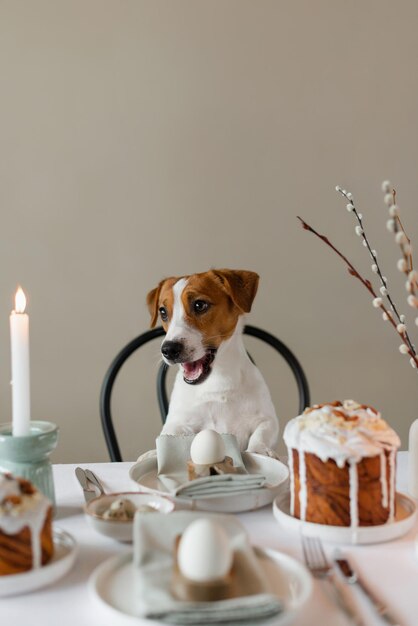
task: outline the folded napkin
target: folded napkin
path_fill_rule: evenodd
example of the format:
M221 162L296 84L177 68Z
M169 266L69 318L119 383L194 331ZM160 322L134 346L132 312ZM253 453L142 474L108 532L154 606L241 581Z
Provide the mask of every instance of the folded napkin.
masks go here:
M191 522L203 516L197 512L179 511L171 514L151 513L144 515L137 514L134 521L134 560L137 594L135 602L139 609L139 616L180 625L214 624L231 625L257 624L278 614L284 609L279 598L270 592L268 581L250 545L245 530L235 517L226 515L204 514L222 525L230 540L234 555L234 562L239 565L240 585L245 595L232 599L209 602L188 602L177 600L171 592L174 560L174 545L177 536L181 534Z
M266 482L266 476L259 474L248 474L243 462L238 443L235 436L231 434L221 434L224 443L226 456L232 457L233 465L239 469L241 473L233 474L226 474L199 478L190 481L188 477L187 463L190 459L190 447L195 435L182 436L168 435L161 435L157 438L156 443L158 470L158 477L169 492L174 496L207 498L226 496L263 487Z

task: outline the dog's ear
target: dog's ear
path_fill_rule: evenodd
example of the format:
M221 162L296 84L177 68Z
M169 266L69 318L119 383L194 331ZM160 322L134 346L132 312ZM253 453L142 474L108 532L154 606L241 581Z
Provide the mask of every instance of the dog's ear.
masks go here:
M255 272L243 270L237 270L222 269L211 271L216 281L229 296L233 302L242 312L246 313L250 312L253 301L257 292L259 280L259 275Z
M146 298L146 302L151 316L151 320L150 327L153 328L156 324L158 317L158 308L159 298L162 286L166 282L166 278L158 283L158 286L149 292Z

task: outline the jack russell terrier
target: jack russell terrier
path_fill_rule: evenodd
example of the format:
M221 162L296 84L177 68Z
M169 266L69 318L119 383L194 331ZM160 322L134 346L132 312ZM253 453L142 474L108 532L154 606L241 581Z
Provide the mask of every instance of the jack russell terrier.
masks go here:
M167 278L148 294L147 302L151 317L151 327L155 326L159 316L166 334L161 347L162 359L169 365L179 364L179 369L171 396L168 416L161 434L179 435L196 433L203 429L211 428L221 433L231 433L235 435L241 449L276 457L279 432L279 425L268 388L260 372L247 355L242 338L244 323L244 314L250 312L258 287L259 275L250 271L221 269L185 276Z

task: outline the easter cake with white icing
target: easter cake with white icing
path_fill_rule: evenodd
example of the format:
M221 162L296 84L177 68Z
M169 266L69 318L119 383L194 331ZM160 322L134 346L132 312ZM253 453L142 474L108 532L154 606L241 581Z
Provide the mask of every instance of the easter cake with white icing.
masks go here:
M33 486L31 482L22 478L16 478L8 473L0 473L0 576L19 573L40 567L48 562L52 557L54 548L52 533L52 506L48 499Z
M379 412L372 407L349 400L316 405L307 408L303 414L289 421L285 428L284 439L289 455L290 487L290 513L301 520L322 524L351 527L379 525L393 521L395 516L395 488L396 454L400 444L399 436L382 418Z

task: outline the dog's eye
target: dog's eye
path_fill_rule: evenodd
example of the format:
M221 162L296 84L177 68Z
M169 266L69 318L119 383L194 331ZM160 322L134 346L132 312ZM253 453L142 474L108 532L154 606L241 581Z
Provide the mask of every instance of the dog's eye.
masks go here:
M162 321L164 322L168 320L168 314L166 308L162 306L162 307L159 308L159 313Z
M193 308L194 312L199 314L205 312L209 307L210 306L208 302L201 300L196 300L193 304Z

